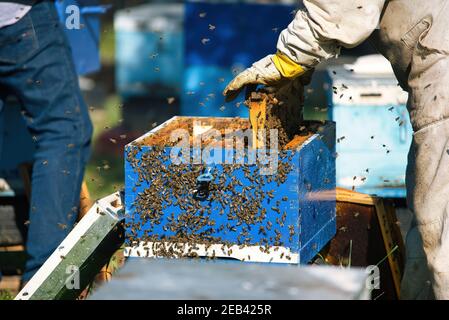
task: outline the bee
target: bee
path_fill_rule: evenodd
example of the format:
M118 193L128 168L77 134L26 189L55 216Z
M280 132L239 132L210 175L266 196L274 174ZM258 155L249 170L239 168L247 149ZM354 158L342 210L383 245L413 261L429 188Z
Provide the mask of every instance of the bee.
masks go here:
M272 223L269 221L268 220L266 227L267 230L271 230L272 226Z
M58 223L58 227L63 230L67 229L69 227L67 225L62 223Z

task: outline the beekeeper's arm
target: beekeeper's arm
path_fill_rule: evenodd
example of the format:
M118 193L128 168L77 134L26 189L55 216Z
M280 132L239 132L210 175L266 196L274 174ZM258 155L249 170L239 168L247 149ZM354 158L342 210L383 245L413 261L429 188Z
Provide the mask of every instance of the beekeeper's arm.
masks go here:
M256 62L249 68L238 75L228 84L223 93L229 101L234 99L246 84L257 84L274 85L283 80L293 79L303 74L318 64L321 60L330 58L338 55L341 46L348 48L354 47L366 40L378 25L385 0L303 0L306 9L297 12L294 19L285 30L280 33L277 45L277 53L266 57Z

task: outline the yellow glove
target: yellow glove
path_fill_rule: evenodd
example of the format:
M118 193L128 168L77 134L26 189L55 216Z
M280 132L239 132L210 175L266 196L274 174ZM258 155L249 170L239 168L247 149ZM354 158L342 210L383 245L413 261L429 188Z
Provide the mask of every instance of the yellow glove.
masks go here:
M284 78L291 79L293 79L305 73L306 71L303 67L299 65L295 62L291 60L288 56L279 51L272 57L272 59L274 64L277 69L281 74Z
M226 96L226 101L233 101L246 85L251 84L260 84L272 86L275 85L284 80L290 80L302 75L307 71L304 68L293 61L281 52L278 52L274 55L269 55L256 62L249 68L237 75L227 86L223 92L223 95Z

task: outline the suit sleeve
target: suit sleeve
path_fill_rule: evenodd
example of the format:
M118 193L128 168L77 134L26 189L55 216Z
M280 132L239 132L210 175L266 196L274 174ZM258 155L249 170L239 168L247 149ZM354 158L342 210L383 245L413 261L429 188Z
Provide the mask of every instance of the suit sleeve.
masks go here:
M383 8L385 4L386 0L303 0L305 9L297 12L294 19L285 30L282 31L279 37L277 45L277 49L295 62L305 67L312 68L321 61L338 55L341 47L351 48L356 46L368 38L378 25Z

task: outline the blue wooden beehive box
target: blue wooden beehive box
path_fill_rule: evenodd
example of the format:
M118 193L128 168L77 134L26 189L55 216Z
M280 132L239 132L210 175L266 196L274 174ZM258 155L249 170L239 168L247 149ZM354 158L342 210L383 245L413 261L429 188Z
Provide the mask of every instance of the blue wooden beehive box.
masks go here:
M232 118L175 117L125 146L125 198L128 254L132 256L192 256L223 257L255 262L271 262L303 264L309 262L336 233L335 166L335 127L333 122L306 124L311 130L296 136L283 150L273 151L265 161L254 161L264 150L255 150L244 145L243 154L237 155L240 146L227 136L222 136L223 132L246 132L250 125L248 119ZM178 145L182 139L189 142L187 147ZM211 132L221 133L212 139ZM275 170L265 172L269 166ZM198 141L202 141L202 147L198 146ZM203 157L198 161L199 153Z
M72 51L72 55L76 70L79 75L86 75L98 71L101 67L99 50L100 36L100 21L101 15L106 13L111 5L100 5L98 0L60 0L54 2L58 13L61 24L64 25L64 30ZM79 12L79 27L72 25L69 28L66 23L74 23L70 17L76 16L76 12L73 8L78 8Z
M248 109L242 106L237 108L235 106L238 101L226 102L219 98L227 83L231 81L235 75L236 70L251 66L252 63L273 52L273 46L277 41L280 31L289 25L293 17L292 11L304 5L297 0L295 4L273 3L258 3L243 1L226 2L196 1L186 1L184 15L184 63L183 88L181 96L181 114L185 116L210 116L229 117L233 116L248 117ZM253 38L257 34L257 46L254 45ZM244 99L242 94L240 101Z

